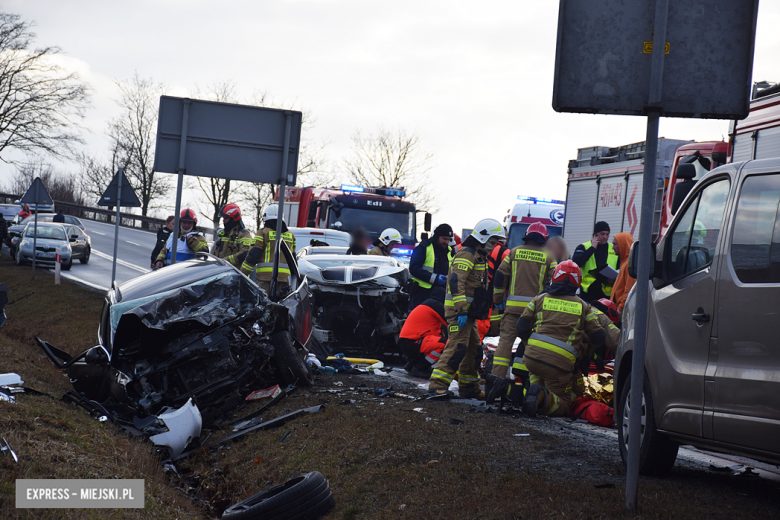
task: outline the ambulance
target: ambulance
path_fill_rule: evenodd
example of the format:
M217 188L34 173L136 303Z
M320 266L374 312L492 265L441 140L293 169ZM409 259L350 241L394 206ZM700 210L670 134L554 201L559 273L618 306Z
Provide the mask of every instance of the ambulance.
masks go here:
M511 210L508 210L503 222L508 234L507 246L511 248L521 245L527 229L532 223L539 222L544 223L548 230L549 236L561 236L563 227L565 210L565 201L560 200L526 196L517 196L518 201Z

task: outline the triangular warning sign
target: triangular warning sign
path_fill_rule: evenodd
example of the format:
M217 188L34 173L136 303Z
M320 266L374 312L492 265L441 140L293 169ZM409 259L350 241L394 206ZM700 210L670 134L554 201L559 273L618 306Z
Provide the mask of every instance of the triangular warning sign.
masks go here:
M53 205L52 199L42 182L40 178L35 178L29 189L20 200L21 204L52 205Z
M121 196L121 201L119 205L123 207L140 207L141 203L124 173L123 169L120 169L115 175L106 190L100 198L98 202L98 206L117 206L118 190L120 178L122 183Z

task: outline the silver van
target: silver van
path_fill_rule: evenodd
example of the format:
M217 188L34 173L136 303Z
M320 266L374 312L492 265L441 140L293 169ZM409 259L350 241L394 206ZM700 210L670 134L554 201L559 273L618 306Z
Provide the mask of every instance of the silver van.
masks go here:
M657 242L649 293L648 324L641 430L640 473L657 476L672 469L680 443L716 451L738 454L776 464L780 464L780 257L780 158L724 165L708 173L697 182L682 183L690 192L675 195L678 207L667 233ZM627 460L628 412L634 332L635 290L631 291L623 316L624 332L616 355L615 384L616 415L621 455ZM633 262L639 243L634 244L629 264Z

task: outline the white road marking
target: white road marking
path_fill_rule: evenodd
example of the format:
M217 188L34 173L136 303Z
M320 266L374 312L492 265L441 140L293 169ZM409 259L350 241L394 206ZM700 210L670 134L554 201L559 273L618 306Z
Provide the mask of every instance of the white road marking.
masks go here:
M79 278L72 274L63 271L61 274L62 277L73 281L79 284L82 284L90 287L96 289L107 292L108 288L103 286L86 281Z
M133 245L141 247L140 246L142 245L131 241L125 241L128 243Z
M130 263L120 259L117 259L117 264L130 268L142 273L147 273L152 271L150 269L141 267ZM113 256L111 256L93 249L91 253L108 260L113 262Z
M89 231L89 233L95 234L103 236L107 236L105 235L107 234L99 232L95 231Z

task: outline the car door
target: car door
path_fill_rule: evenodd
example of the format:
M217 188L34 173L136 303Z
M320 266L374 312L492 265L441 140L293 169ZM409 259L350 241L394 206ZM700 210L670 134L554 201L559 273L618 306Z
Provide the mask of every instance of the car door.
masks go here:
M777 440L780 436L780 322L780 213L780 161L774 161L774 168L757 168L753 162L747 165L756 173L743 175L728 241L729 246L719 278L718 307L717 367L714 372L714 406L713 427L715 440L776 453L780 452Z
M83 241L79 237L79 229L75 226L66 226L65 230L71 247L72 257L75 258L81 258L83 254ZM75 241L70 241L74 236L76 237Z
M283 255L291 273L288 279L292 292L285 297L281 302L288 310L292 326L290 331L294 339L309 350L313 329L312 304L312 295L309 289L306 276L301 274L298 268L297 261L284 240L280 242L281 254Z
M730 187L730 177L725 175L709 179L691 193L664 237L657 253L657 265L660 269L653 281L650 297L646 366L650 379L657 424L660 429L699 437L703 435L702 422L705 371L708 363L710 340L714 313L718 242L726 203Z

